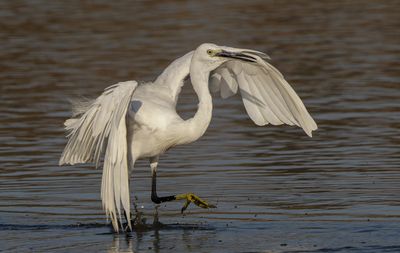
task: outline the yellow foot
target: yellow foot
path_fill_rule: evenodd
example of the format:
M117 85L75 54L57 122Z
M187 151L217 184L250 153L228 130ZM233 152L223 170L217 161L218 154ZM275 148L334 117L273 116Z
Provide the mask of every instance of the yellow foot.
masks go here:
M186 199L186 203L184 205L181 210L181 213L183 213L187 208L191 202L198 206L202 208L207 208L205 209L212 208L216 208L216 206L211 204L209 204L205 201L203 200L199 197L192 193L188 193L184 194L180 194L175 196L176 201L177 200Z

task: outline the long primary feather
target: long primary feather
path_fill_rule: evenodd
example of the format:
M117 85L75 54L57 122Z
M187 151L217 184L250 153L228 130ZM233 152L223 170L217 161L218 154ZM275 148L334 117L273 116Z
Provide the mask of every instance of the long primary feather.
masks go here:
M257 63L251 63L235 60L231 60L223 64L212 72L210 76L210 84L214 92L219 90L222 98L226 98L234 94L239 90L246 110L250 118L258 125L264 125L269 124L278 125L283 124L296 125L304 129L307 135L312 136L312 131L317 129L317 125L308 112L303 103L296 93L277 69L267 62L268 56L260 52L244 49L233 49L247 54L256 59ZM225 48L228 50L232 48Z
M103 207L110 218L115 230L119 230L117 218L121 218L122 209L124 210L127 217L130 217L130 202L129 189L128 166L128 157L126 117L127 111L133 94L138 84L136 81L129 81L116 84L105 89L102 95L100 96L90 104L85 103L75 108L76 115L81 117L69 119L65 122L65 126L68 133L68 142L64 150L60 159L59 164L71 164L91 162L95 162L98 167L101 155L105 149L101 192ZM131 229L131 222L128 218L128 224Z

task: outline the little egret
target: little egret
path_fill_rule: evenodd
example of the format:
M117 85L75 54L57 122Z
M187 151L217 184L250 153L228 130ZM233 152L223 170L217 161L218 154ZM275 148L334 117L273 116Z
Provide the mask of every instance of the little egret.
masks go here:
M269 58L266 54L255 50L234 48L205 43L171 63L154 82L140 84L135 81L121 82L109 87L95 100L74 104L73 117L65 121L68 141L59 162L60 165L93 162L98 167L103 156L103 169L101 189L102 204L107 216L111 219L114 229L117 233L124 213L129 229L132 229L130 215L129 169L133 169L136 159L149 158L152 175L152 185L151 200L155 203L177 200L186 200L181 212L186 209L191 202L203 208L215 207L192 193L161 197L157 196L156 177L159 156L172 147L193 142L200 138L205 132L211 121L213 104L210 92L220 92L222 98L227 98L239 92L246 110L256 125L263 126L268 124L277 125L285 124L300 126L310 138L317 126L298 96L278 70L267 62ZM176 107L179 95L184 82L190 80L199 100L197 112L191 119L184 120L177 114Z

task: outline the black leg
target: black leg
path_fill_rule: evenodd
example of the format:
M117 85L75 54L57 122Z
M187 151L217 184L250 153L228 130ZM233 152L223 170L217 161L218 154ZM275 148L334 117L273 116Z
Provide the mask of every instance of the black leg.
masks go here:
M152 172L152 188L151 199L154 203L159 204L163 202L173 201L177 199L176 198L174 195L162 197L158 197L157 195L156 184L156 180L157 174L155 169L153 169Z
M129 220L131 220L131 217L128 217L125 211L124 212L124 216L127 222L129 223ZM125 227L125 232L132 232L132 231L128 225ZM123 224L121 224L122 229L123 228Z
M151 199L154 203L159 204L163 202L165 202L177 200L186 200L185 204L181 210L182 213L188 207L190 203L193 203L200 207L205 208L215 208L215 206L208 203L192 193L181 194L162 197L158 197L157 194L156 184L157 176L157 172L158 157L155 157L150 160L151 164L152 174L152 188Z

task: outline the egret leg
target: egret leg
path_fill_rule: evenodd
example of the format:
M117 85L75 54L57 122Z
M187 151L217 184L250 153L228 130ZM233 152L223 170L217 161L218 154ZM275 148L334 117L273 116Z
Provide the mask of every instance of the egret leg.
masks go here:
M175 195L166 196L162 197L158 197L156 187L156 180L157 176L156 169L153 169L152 167L152 186L151 199L154 203L159 204L163 202L173 201L176 200Z
M181 200L185 199L186 201L181 210L181 214L182 213L186 210L190 203L193 203L198 206L202 208L214 208L217 206L207 203L207 202L196 195L192 193L187 193L183 194L173 195L162 197L158 197L157 192L156 186L157 170L158 160L153 159L151 160L152 178L152 189L151 198L154 203L159 204L163 202L167 202L177 200Z

